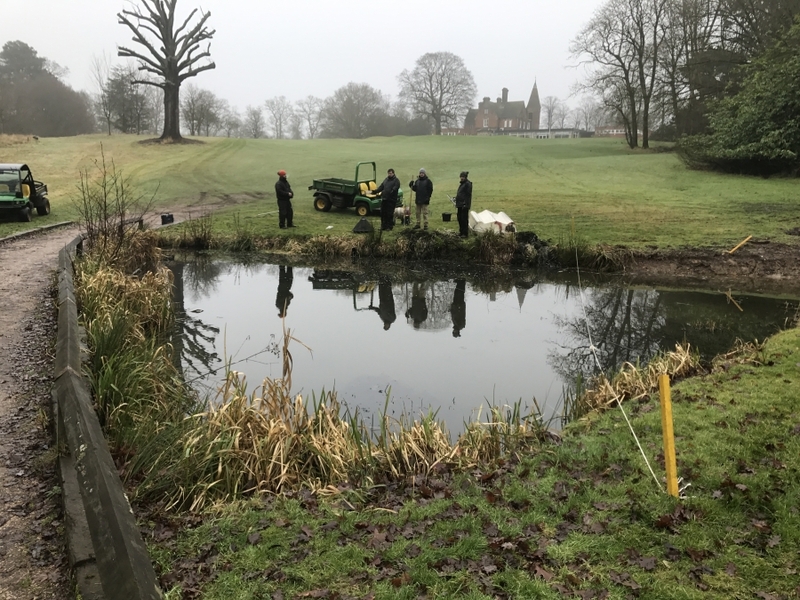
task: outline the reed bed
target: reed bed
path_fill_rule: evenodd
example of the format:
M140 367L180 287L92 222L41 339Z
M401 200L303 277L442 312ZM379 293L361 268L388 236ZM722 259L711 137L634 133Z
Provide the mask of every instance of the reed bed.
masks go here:
M673 378L683 378L698 372L702 368L699 354L691 349L690 345L676 344L675 350L664 352L656 356L643 366L627 362L622 365L618 372L609 379L605 374L598 375L583 391L579 391L577 397L571 404L573 413L584 414L591 411L606 409L617 401L638 400L650 394L658 388L658 377L662 374L666 374Z

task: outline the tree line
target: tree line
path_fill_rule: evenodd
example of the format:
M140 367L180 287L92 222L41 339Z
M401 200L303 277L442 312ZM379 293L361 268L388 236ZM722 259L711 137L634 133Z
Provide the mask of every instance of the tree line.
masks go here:
M681 140L683 155L691 164L740 172L774 172L797 169L800 140L794 125L800 72L796 71L799 34L793 25L800 11L800 0L609 0L600 7L571 42L571 54L586 71L575 91L588 93L624 127L629 146L648 148L653 133L664 139ZM770 108L769 97L785 100Z

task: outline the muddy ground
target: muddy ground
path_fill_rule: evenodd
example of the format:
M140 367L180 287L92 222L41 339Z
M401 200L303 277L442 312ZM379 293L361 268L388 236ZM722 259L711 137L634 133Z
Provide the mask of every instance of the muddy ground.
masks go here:
M0 244L0 600L62 600L73 597L66 556L59 484L55 469L55 456L49 424L50 387L52 382L56 311L51 291L58 252L78 231L68 227Z
M789 245L764 241L750 241L731 254L729 249L688 248L665 250L652 249L638 252L624 271L632 281L666 287L715 289L780 296L784 295L800 297L800 245Z
M59 492L49 428L49 392L52 379L53 342L56 324L51 287L58 251L78 233L73 227L52 231L0 244L0 418L0 600L38 599L62 599L72 597L65 547ZM800 247L754 240L731 254L725 249L702 249L646 250L635 253L623 275L632 282L682 288L700 288L800 297ZM213 210L213 205L171 208L176 222ZM160 217L156 215L147 220L154 226L160 225Z

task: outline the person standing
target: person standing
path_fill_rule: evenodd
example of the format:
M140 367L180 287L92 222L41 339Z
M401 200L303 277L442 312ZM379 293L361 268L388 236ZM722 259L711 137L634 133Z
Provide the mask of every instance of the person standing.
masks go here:
M468 215L471 207L472 195L472 183L468 178L468 172L463 170L460 174L460 182L455 199L455 205L457 209L457 218L459 225L459 233L460 237L468 237L469 233Z
M432 180L428 178L425 169L421 167L417 180L409 183L410 188L416 193L416 198L415 202L416 208L416 223L413 229L419 229L421 217L424 225L424 229L428 230L429 207L430 201L433 191L433 184Z
M400 185L394 170L390 168L387 172L387 176L381 184L376 188L375 194L381 194L381 230L392 230L394 223L394 212L397 202Z
M287 179L287 174L285 170L280 170L277 172L279 179L275 185L275 190L277 199L279 216L279 228L289 228L296 227L293 223L293 212L292 203L293 193L290 185Z

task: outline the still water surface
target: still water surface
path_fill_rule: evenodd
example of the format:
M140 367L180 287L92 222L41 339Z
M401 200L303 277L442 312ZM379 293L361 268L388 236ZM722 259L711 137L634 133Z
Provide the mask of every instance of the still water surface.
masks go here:
M695 292L627 287L609 278L584 279L580 288L574 275L482 270L455 273L452 267L415 269L360 266L289 266L204 255L173 261L180 334L175 340L186 376L203 392L213 396L225 372L221 368L226 357L246 375L251 391L266 377L281 378L282 360L279 350L284 323L280 315L285 307L285 325L300 343L291 342L293 392L306 396L335 388L340 401L351 410L357 409L367 422L381 413L390 388L389 415L417 415L432 410L456 434L490 404L507 405L520 401L530 409L535 398L545 417L558 422L565 390L572 389L579 373L585 378L595 374L589 335L604 369L616 369L625 361L646 360L658 351L687 340L707 357L729 349L737 337L745 340L762 339L778 331L796 311L797 301L733 294L734 304L721 291Z

